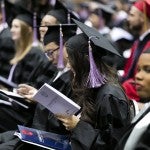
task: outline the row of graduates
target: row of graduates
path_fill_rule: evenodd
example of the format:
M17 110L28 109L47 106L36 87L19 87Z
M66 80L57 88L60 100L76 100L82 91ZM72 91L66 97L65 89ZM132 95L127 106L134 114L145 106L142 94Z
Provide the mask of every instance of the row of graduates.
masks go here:
M74 22L84 33L75 36L76 30L76 25L62 25L63 41L64 41L66 50L65 55L69 60L69 65L67 64L68 60L64 61L66 68L60 71L55 71L55 67L56 63L54 58L58 56L58 49L63 45L60 45L60 33L59 31L60 25L57 25L49 27L43 40L45 47L46 54L50 60L49 64L44 65L40 62L40 68L38 65L32 70L36 71L33 73L34 77L30 83L33 87L39 88L44 82L48 83L69 97L70 97L82 107L81 119L75 116L68 117L64 116L55 116L45 108L39 104L33 103L33 107L30 108L30 111L26 111L20 110L14 107L2 106L1 112L3 117L1 121L1 140L1 149L24 149L31 147L34 149L38 149L38 147L20 142L19 139L14 136L14 131L4 132L5 131L17 129L17 124L21 124L32 127L61 134L71 134L71 144L73 149L97 149L101 148L106 149L111 149L115 147L120 138L123 134L125 129L130 123L130 111L127 99L119 83L116 73L112 72L111 68L104 64L102 57L108 52L110 52L119 55L115 49L111 45L108 41L95 30L75 20ZM86 57L92 53L88 54L89 46L91 46L94 59L97 67L101 74L98 73L96 77L91 76L90 81L93 80L95 84L87 84L89 72L92 74L90 67L93 63L92 59ZM19 86L17 92L29 98L30 100L37 90L30 86L23 84ZM46 59L44 52L42 55L44 62ZM35 83L40 85L38 86L34 86ZM21 21L25 18L21 16ZM98 82L94 81L98 78ZM74 76L71 76L72 72ZM20 17L17 18L19 21ZM73 80L70 78L73 77Z
M1 132L1 142L0 149L24 149L28 148L37 149L41 149L41 148L27 144L21 142L18 138L14 136L14 131L17 130L17 125L20 124L39 129L47 131L70 135L72 149L98 149L102 147L106 149L110 149L115 146L122 135L124 130L130 123L130 109L125 95L118 81L117 76L107 65L103 64L102 56L109 52L119 55L109 42L95 30L74 19L75 25L61 25L61 28L63 35L63 39L59 30L60 25L54 25L49 27L43 39L46 53L50 60L49 62L44 52L34 47L24 54L25 57L16 63L14 71L19 68L16 72L19 86L17 92L20 94L25 96L32 101L32 97L37 90L34 88L39 88L45 81L72 99L82 107L81 118L74 116L56 116L38 103L32 102L32 105L29 110L25 110L12 106L8 106L2 105L0 110L1 122L0 126ZM18 28L22 29L21 23L28 25L31 32L31 23L29 26L29 19L23 15L18 15L13 21L11 30L13 39L17 41L16 44L20 44L20 40L25 37L26 32L27 39L29 39L29 32L26 31L22 37L17 37ZM65 69L58 71L56 67L57 61L54 59L58 57L58 46L60 50L65 43L64 54L64 63ZM98 74L94 77L92 74L90 67L95 60L94 66ZM75 36L77 26L84 32ZM90 46L92 50L93 57L88 58L88 50L91 52ZM34 77L30 83L29 79L32 74ZM15 57L21 56L19 51ZM31 86L19 83L29 83ZM89 75L89 82L88 79L89 72L91 73L91 78ZM25 75L25 70L30 70ZM62 39L64 43L62 45L61 41ZM23 79L24 76L27 80ZM91 82L92 79L95 82Z

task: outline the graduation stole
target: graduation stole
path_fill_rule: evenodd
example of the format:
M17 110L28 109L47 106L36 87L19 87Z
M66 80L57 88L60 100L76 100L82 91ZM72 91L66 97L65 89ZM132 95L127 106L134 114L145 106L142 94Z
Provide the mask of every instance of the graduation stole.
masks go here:
M150 33L142 40L144 41L137 41L137 44L135 49L134 52L132 59L131 65L127 75L126 78L126 79L130 78L134 76L136 64L139 58L139 57L143 51L144 47L146 44L150 39Z

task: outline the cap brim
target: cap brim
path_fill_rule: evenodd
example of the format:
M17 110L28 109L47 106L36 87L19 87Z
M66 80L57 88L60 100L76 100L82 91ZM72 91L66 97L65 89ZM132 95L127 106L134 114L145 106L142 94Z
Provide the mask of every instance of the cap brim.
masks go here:
M121 57L121 56L118 52L110 42L109 40L99 33L96 29L92 28L77 20L73 19L72 19L77 26L81 29L81 31L89 37L95 46L96 45L98 47L102 48L104 50L112 53Z

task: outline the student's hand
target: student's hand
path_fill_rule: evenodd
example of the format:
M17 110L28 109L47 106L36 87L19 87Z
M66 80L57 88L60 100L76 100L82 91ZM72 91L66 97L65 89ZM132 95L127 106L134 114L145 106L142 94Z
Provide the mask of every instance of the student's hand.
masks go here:
M74 115L70 116L58 115L59 114L55 115L57 118L58 119L63 122L61 123L65 126L66 130L71 130L75 128L77 124L80 120L79 117Z
M33 87L26 84L19 84L17 91L17 93L32 101L33 100L33 96L37 93L37 89L36 89Z

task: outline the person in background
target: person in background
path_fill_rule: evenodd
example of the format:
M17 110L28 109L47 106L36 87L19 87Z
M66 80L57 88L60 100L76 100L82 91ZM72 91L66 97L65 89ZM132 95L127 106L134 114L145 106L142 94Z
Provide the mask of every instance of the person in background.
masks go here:
M10 29L7 23L6 17L7 17L5 12L3 11L5 11L5 7L4 2L1 1L0 4L1 8L0 6L0 76L5 77L3 78L8 78L9 73L11 66L9 61L13 58L15 51L14 43L12 39ZM7 7L9 7L8 2L8 5L5 1ZM1 86L4 87L3 83L1 83Z
M149 62L150 56L150 47L141 54L137 63L137 70L135 76L135 86L138 96L139 94L140 100L140 105L137 101L139 112L132 121L132 123L124 135L121 139L116 148L116 150L123 150L121 149L128 150L130 149L135 150L142 149L146 150L150 149L149 139L150 137L150 119L149 121L150 113L150 85L149 87L150 79L150 60ZM134 137L134 141L133 139Z
M55 116L63 123L66 128L66 130L70 131L70 136L71 146L73 150L80 149L84 150L91 149L96 149L94 150L103 149L114 149L117 143L122 136L126 127L130 124L130 114L128 102L127 98L124 92L119 83L118 78L115 72L112 72L110 68L103 62L102 57L108 52L120 55L118 53L108 41L95 30L76 20L74 20L83 33L74 36L67 41L65 45L65 50L71 69L74 74L74 78L72 83L73 89L74 101L79 104L82 108L81 113L81 117L75 116L64 116L59 114Z
M29 78L31 78L30 74L31 74L35 67L40 66L38 65L44 64L48 62L48 60L45 55L40 46L34 46L32 45L34 41L33 38L33 27L32 29L33 23L33 14L31 14L28 12L29 13L19 14L14 20L13 18L11 30L12 36L13 41L14 39L16 51L14 56L11 60L10 62L12 65L9 76L9 80L12 81L17 84L23 83L27 83Z
M12 67L9 75L8 80L12 81L18 84L21 83L28 83L29 77L31 80L32 71L33 71L35 67L42 65L40 64L46 65L49 61L40 47L34 47L32 46L33 40L33 33L32 24L33 20L32 19L32 15L25 12L24 14L20 14L14 19L13 20L11 29L12 37L15 43L15 47L16 49L14 57L11 60ZM0 111L1 116L0 119L1 120L0 127L0 132L8 131L9 130L15 129L17 128L17 124L26 124L31 120L32 120L35 107L35 106L36 105L31 102L31 107L30 107L26 109L12 104L12 106L2 105ZM32 84L31 81L30 84Z
M150 2L147 0L138 0L132 5L130 11L129 10L129 15L127 19L129 26L129 28L132 33L136 33L136 35L138 38L134 43L131 49L131 53L125 64L124 71L124 73L121 79L122 85L124 88L129 99L139 101L139 97L136 92L134 85L134 79L136 71L136 67L138 59L142 52L146 50L150 45L150 6Z

